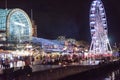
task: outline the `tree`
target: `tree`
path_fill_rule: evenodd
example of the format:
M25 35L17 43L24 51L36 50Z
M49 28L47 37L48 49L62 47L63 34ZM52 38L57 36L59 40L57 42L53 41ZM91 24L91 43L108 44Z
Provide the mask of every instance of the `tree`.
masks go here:
M61 41L65 41L66 40L65 36L58 36L57 40Z
M76 45L79 46L83 47L87 49L89 48L89 46L88 42L82 40L80 41L76 41Z

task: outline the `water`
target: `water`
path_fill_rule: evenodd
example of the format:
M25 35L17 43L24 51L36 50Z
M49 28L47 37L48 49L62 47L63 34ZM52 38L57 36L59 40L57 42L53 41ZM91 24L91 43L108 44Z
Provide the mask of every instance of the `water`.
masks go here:
M105 72L101 71L102 72L96 72L95 74L95 72L92 74L86 74L86 76L83 76L78 79L79 80L120 80L120 69L116 69L118 70L110 71L106 71L105 69Z
M120 67L117 66L116 68L110 68L110 67L105 69L105 68L98 70L91 71L83 73L84 74L79 74L67 77L61 80L120 80Z

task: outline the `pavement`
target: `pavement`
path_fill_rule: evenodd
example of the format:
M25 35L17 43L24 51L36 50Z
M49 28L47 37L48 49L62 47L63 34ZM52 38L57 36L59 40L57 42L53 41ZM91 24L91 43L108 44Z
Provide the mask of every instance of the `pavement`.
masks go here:
M33 65L32 67L31 65L32 71L33 72L40 71L44 71L45 70L57 68L62 67L59 65Z
M74 65L97 65L93 63L92 63L89 61L82 61L82 63L72 63L68 65L44 65L38 64L38 61L34 62L34 64L29 66L32 68L32 72L41 71L42 71L50 69L57 68L65 66ZM17 64L10 63L10 68L13 68L14 66L14 70L18 70L20 67L24 67L25 65L25 63L21 61L18 61ZM0 74L3 74L3 69L5 68L1 67L0 68ZM0 66L1 66L1 65L0 64Z

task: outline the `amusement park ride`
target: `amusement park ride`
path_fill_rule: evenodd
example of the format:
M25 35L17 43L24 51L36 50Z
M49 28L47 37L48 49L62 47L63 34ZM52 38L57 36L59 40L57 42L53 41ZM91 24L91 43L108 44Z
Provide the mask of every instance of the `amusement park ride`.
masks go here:
M105 54L112 55L112 50L109 42L108 35L107 21L106 16L105 10L103 4L101 0L94 0L91 4L89 16L90 26L91 37L92 39L89 51L89 54L98 55L103 55Z

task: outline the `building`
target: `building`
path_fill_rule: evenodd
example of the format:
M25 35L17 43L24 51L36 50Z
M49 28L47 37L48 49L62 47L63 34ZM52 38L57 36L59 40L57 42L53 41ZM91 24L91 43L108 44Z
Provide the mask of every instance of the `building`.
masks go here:
M13 9L0 9L0 43L5 43L3 42L7 43L5 42L10 43L21 43L25 41L31 41L33 32L32 29L32 24L30 19L26 13L26 12L21 9L17 8Z

